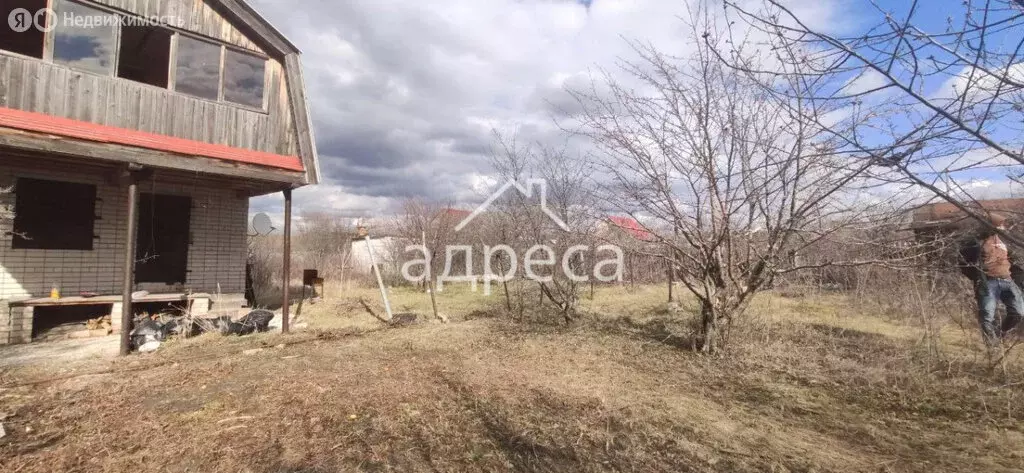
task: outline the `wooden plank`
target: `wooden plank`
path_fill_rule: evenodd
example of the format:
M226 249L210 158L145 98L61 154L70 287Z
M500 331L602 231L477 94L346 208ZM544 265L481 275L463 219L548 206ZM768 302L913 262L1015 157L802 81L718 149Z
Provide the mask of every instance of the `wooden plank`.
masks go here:
M96 110L97 104L95 94L98 79L95 75L82 75L81 88L80 93L77 99L81 102L80 114L75 117L76 119L92 123L96 123Z
M285 72L289 99L291 107L298 153L304 163L309 184L319 184L320 174L313 132L302 74L301 65L298 54L288 54L285 60Z
M23 63L21 79L21 83L17 84L19 87L21 109L31 110L35 110L34 84L37 77L38 63L29 61Z
M8 74L9 79L6 83L8 84L7 97L7 102L11 108L21 109L21 91L20 87L23 82L21 82L23 73L24 61L13 58L8 63L9 67Z
M121 302L123 296L119 295L98 295L93 297L73 296L68 296L55 299L47 297L43 298L35 298L13 301L9 304L14 307L35 306L60 306L83 305L103 305ZM168 302L192 300L202 298L211 298L210 294L204 293L166 293L152 294L132 298L132 302Z
M151 95L148 90L147 90L141 88L137 89L138 95L138 108L136 109L138 118L137 125L132 129L143 131L151 132L151 120L152 118L151 111L153 104L151 100Z
M215 120L216 110L222 106L210 103L205 103L201 117L203 128L203 136L202 141L210 143L216 143L215 136L216 129L218 125ZM252 131L238 130L236 132L246 133Z
M49 74L51 78L51 82L47 93L51 95L48 98L51 104L49 113L55 116L66 116L67 96L61 92L67 90L67 78L68 74L66 69L60 68L51 68Z
M11 108L9 97L10 71L13 59L3 55L0 55L0 106L3 106Z
M110 81L106 84L107 90L107 111L104 123L105 125L116 126L116 124L120 122L121 118L120 102L118 100L118 95L121 89L115 81Z
M219 144L227 144L226 136L229 131L224 125L227 109L226 107L217 107L214 113L214 117L213 121L215 125L213 137L213 142Z
M35 82L31 84L34 88L33 94L37 103L35 108L46 113L52 114L53 110L52 103L59 100L59 96L53 96L49 93L53 88L53 77L49 70L43 68Z
M259 17L250 7L238 0L207 0L218 13L222 15L244 34L258 40L271 49L267 52L273 56L284 56L291 53L299 53L298 49L266 22Z

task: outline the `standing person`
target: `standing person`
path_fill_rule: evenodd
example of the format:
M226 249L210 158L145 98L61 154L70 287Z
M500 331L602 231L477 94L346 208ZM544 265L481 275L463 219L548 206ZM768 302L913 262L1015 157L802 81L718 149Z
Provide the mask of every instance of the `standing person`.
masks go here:
M973 281L978 308L978 315L983 337L986 343L991 346L999 343L1000 339L1016 326L1024 313L1024 299L1020 288L1016 282L1024 279L1024 269L1018 263L1014 254L996 232L989 227L985 227L961 247L960 252L962 259L960 266L962 273ZM1007 316L1002 325L1001 329L997 329L996 314L997 300L1002 301L1007 311ZM990 214L989 219L992 226L1000 230L1005 230L1006 218L998 214Z

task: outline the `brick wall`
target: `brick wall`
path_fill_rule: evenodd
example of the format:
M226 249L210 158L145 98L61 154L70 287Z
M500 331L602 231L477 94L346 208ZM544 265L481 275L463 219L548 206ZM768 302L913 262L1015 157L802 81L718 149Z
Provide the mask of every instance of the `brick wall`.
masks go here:
M83 291L110 294L120 294L124 252L127 188L108 183L104 175L78 172L71 173L6 166L0 169L0 188L12 187L18 177L25 177L95 184L97 188L96 215L101 218L95 221L94 234L98 236L91 251L12 249L12 221L0 219L0 344L16 341L15 328L26 324L18 309L9 309L5 301L48 296L53 285L57 284L64 296L76 295ZM140 191L190 196L192 200L190 229L192 243L189 248L187 281L183 287L157 283L136 284L136 289L154 292L199 292L220 293L225 306L241 307L244 293L248 199L239 196L227 186L163 183L158 178L140 183ZM16 196L11 192L0 193L0 204L13 210ZM27 327L31 327L31 314L29 310Z

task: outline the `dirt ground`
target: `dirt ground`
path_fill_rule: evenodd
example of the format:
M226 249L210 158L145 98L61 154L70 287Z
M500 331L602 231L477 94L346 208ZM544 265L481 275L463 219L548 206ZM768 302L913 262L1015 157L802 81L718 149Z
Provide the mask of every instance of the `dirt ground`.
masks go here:
M940 353L925 345L915 327L872 315L853 312L835 298L761 298L744 332L735 334L732 357L703 357L688 350L683 315L667 309L660 288L605 289L584 302L588 317L571 326L514 323L487 310L494 302L466 292L444 293L438 300L452 323L427 322L389 329L366 313L356 299L372 300L373 291L351 290L302 309L309 329L295 333L223 338L211 336L172 342L155 354L0 368L0 418L8 434L0 440L0 471L215 472L442 471L904 472L1024 471L1024 387L1019 356L1011 360L1009 375L991 372L967 333L953 329L943 334ZM395 291L395 310L427 313L428 297L411 291Z

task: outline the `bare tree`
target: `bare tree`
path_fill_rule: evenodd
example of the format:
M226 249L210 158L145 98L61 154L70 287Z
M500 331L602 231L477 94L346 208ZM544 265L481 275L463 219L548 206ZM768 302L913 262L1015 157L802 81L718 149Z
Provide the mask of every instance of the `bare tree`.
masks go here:
M1022 136L1024 111L1024 2L1017 0L942 2L942 12L953 12L943 21L935 21L934 2L907 0L900 2L861 1L849 8L875 16L863 28L842 37L814 24L810 18L776 0L764 0L758 3L724 0L725 13L730 29L730 41L712 47L721 59L759 85L766 93L791 101L799 95L841 112L827 120L817 120L815 125L831 135L837 151L848 158L872 163L880 176L912 183L988 226L981 210L977 188L966 184L973 179L991 179L1004 175L1020 183L1024 161L1024 140ZM807 96L805 89L789 87L794 82L815 85L814 95ZM1019 245L1024 243L1005 231L1001 236ZM749 60L753 55L770 60L758 62Z
M305 213L302 217L295 245L302 258L304 264L311 268L316 268L328 277L336 277L342 280L349 264L350 242L356 231L346 220L336 216L324 213Z
M536 199L530 199L518 192L510 192L494 204L486 224L487 232L480 237L490 242L507 245L523 258L528 255L531 248L542 246L555 253L549 256L559 261L536 274L542 279L534 282L540 294L538 301L550 300L565 323L573 321L576 317L581 281L567 273L566 269L574 275L584 274L593 262L593 255L568 252L575 246L592 243L592 235L595 229L588 204L591 194L587 163L564 148L555 148L538 143L522 144L516 132L506 137L495 131L496 146L491 158L492 164L502 181L514 180L521 185L529 185L529 179L540 179L545 185L547 210L553 213L558 221L538 207ZM496 260L490 263L504 272L513 263L507 260L508 255L495 254ZM524 308L525 291L516 291L516 308ZM513 295L506 283L506 305L513 310Z
M844 228L869 225L873 213L883 211L883 205L867 205L861 200L870 194L869 163L847 160L837 150L841 143L818 122L836 109L809 99L818 93L818 84L801 81L799 75L779 76L789 96L768 95L745 74L727 67L713 53L725 40L716 36L713 17L693 11L690 29L697 51L687 60L680 60L646 45L633 43L639 60L621 64L627 79L615 79L606 72L603 82L585 91L572 91L583 111L576 118L579 133L593 141L595 162L601 166L607 203L640 221L653 236L673 250L683 286L698 300L700 313L697 342L702 353L716 352L724 347L733 321L742 315L756 292L770 284L777 275L813 266L793 264L787 255L800 252ZM868 261L826 261L813 264L864 264Z
M441 203L424 201L420 199L409 199L403 202L401 210L395 223L395 228L406 244L410 243L418 245L423 241L434 262L429 268L431 272L429 281L436 281L436 277L440 268L436 262L445 255L445 248L456 241L454 228L459 222L463 215L455 209L452 202ZM396 254L404 254L404 248L400 248ZM424 279L424 285L428 279Z

